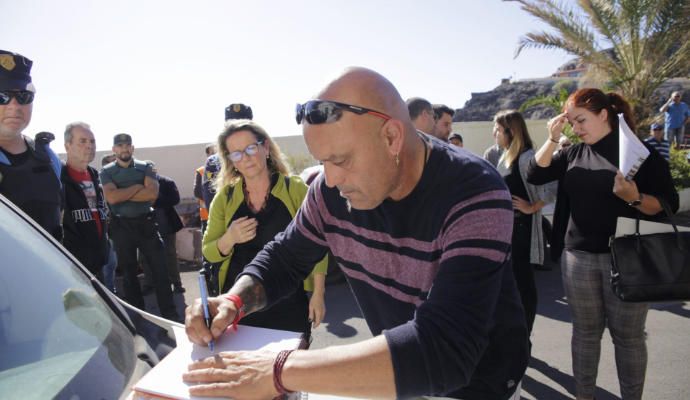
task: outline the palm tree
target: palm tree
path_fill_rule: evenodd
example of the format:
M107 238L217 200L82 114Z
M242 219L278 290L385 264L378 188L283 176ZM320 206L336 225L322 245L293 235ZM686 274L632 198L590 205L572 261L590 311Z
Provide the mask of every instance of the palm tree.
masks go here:
M527 100L520 106L518 111L524 114L528 110L536 106L545 106L549 108L557 115L561 113L570 94L574 91L573 82L569 81L565 81L555 85L554 88L554 94L533 97ZM573 133L572 128L569 124L566 124L563 132L568 138L573 145L581 141L578 136Z
M609 88L618 91L632 103L638 119L643 120L652 114L657 102L652 96L654 91L667 79L687 75L690 62L690 0L576 0L577 7L555 0L504 0L519 2L523 10L545 22L553 31L530 32L520 39L516 52L516 58L524 48L560 49L576 56L607 78Z

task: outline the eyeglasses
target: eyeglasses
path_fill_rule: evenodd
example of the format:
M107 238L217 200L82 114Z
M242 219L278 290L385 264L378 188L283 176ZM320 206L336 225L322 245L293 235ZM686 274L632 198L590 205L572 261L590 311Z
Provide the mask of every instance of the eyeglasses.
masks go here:
M230 152L227 156L230 161L234 163L241 161L244 155L251 156L257 154L260 145L262 145L265 141L260 141L253 144L248 145L244 150L240 151L236 151Z
M12 98L15 98L20 105L26 105L32 103L34 98L34 93L30 91L26 90L22 90L18 91L0 91L0 105L5 105L9 104Z
M348 111L359 115L368 114L374 115L387 121L393 118L386 114L373 110L362 107L339 102L318 100L312 100L302 104L297 104L296 109L296 120L299 125L304 120L313 125L336 122L340 119L343 111Z

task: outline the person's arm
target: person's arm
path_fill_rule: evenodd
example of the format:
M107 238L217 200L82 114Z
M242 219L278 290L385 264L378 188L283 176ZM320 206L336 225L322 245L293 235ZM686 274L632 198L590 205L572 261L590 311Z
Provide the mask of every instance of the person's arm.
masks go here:
M396 397L391 358L385 338L380 336L359 343L341 346L334 346L323 349L293 352L287 359L282 371L281 378L284 387L289 390L299 390L303 392L324 393L347 397L357 397L373 399L392 399ZM273 398L278 395L273 382L273 367L275 355L271 353L257 354L253 352L239 352L237 353L223 353L222 360L211 358L190 365L190 371L182 376L185 381L211 383L190 386L190 395L236 398ZM252 369L240 367L228 370L223 363L237 361L245 365L251 362ZM215 372L222 368L225 379L220 383L216 383L220 375ZM238 385L241 380L244 384Z
M173 207L178 204L179 204L180 200L179 192L175 183L173 180L166 177L159 177L159 191L158 196L153 206L157 208L162 208Z
M641 200L640 204L634 207L643 214L650 215L655 215L660 213L663 209L659 200L661 197L667 203L672 213L676 212L679 206L679 197L674 185L668 164L658 152L653 151L643 163L634 178L630 181L626 180L619 170L614 180L613 193L627 203L637 200ZM644 144L649 148L651 149L650 145Z
M314 273L312 276L314 285L309 302L309 319L312 323L312 328L317 328L323 320L326 314L325 297L325 281L326 275L323 273Z
M219 168L216 164L215 160L217 160L217 155L213 155L207 158L204 169L205 172L202 178L202 197L205 203L207 209L210 209L211 204L216 194L216 190L214 186L214 180ZM209 174L214 176L209 180Z
M548 121L547 126L549 134L547 140L537 152L535 156L537 165L543 168L548 167L551 163L553 154L557 147L564 128L567 121L566 113L562 113Z
M214 200L211 204L206 232L202 239L202 254L207 260L214 263L222 261L230 256L232 252L226 252L222 254L219 250L217 244L218 239L223 236L227 229L226 225L225 210L227 203L227 190L221 190Z
M193 191L194 197L198 200L203 201L202 184L202 178L201 174L197 169L195 172L195 178L193 187Z
M527 181L527 172L531 158L534 159L534 150L529 149L521 153L517 161L518 163L520 177L528 195L528 198L524 199L517 196L512 196L513 207L523 213L530 215L536 213L542 209L545 204L546 192L543 185L533 185Z
M543 201L539 200L530 204L529 200L523 199L517 196L512 196L513 200L513 207L518 210L524 214L528 214L529 215L533 214L537 212L543 208L545 204Z
M103 189L106 200L109 204L118 204L127 201L131 200L139 191L143 190L144 186L140 184L136 184L126 188L117 188L114 183L110 182L110 183L103 183Z
M158 196L159 186L158 181L154 178L147 176L144 179L144 183L143 188L136 193L130 200L140 202L155 202Z
M396 393L391 354L385 337L379 336L353 345L332 347L324 349L292 352L285 365L281 377L284 387L290 390L369 398L396 398ZM197 396L213 396L237 398L257 397L272 398L278 394L273 383L273 365L276 354L263 352L235 352L221 354L221 363L215 357L191 364L183 379L190 382L205 382L209 385L196 385L190 388L190 394ZM190 340L197 344L206 345L214 337L218 337L233 321L238 310L233 302L221 296L209 299L210 312L214 315L211 331L206 328L199 300L186 309L186 330ZM243 311L248 314L263 308L267 305L266 293L262 284L250 275L241 275L229 293L239 296L243 301ZM236 360L248 360L241 366L234 366L231 372L225 369L226 365ZM243 385L236 385L237 377L242 377ZM229 374L218 375L220 369L225 370Z
M613 193L627 203L630 203L636 200L641 200L640 204L634 207L644 214L649 215L657 215L662 209L661 205L656 197L649 194L644 194L639 191L635 182L626 180L620 171L615 175Z
M660 113L664 113L668 110L669 106L673 103L673 97L669 98L667 102L663 105L662 106L659 110Z

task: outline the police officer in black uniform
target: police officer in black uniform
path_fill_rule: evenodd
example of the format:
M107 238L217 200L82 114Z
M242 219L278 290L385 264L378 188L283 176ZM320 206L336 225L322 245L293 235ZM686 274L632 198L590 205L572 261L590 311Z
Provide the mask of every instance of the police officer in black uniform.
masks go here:
M116 161L105 166L101 172L101 180L106 199L112 211L111 232L117 255L119 268L123 271L124 276L123 287L125 300L140 309L144 309L144 301L138 278L137 248L141 251L150 269L158 303L162 316L176 321L181 321L175 306L166 267L164 245L155 222L152 206L158 195L159 185L151 165L133 158L134 147L130 135L122 133L115 136L112 150L116 156Z
M61 168L59 159L49 147L51 135L39 135L37 142L21 134L30 122L35 89L30 76L32 61L19 54L0 50L0 193L9 199L58 240L62 239L61 216L62 193L59 177Z

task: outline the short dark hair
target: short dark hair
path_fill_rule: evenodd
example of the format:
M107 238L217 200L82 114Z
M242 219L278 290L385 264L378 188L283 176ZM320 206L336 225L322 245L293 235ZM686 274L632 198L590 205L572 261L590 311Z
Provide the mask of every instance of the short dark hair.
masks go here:
M411 97L406 102L408 109L409 114L411 119L414 120L424 111L431 111L433 110L430 102L425 99L418 97Z
M208 156L212 155L214 150L215 150L215 143L210 143L205 146L205 152L207 156Z
M432 106L435 116L437 120L441 118L443 114L448 114L452 117L454 116L455 112L454 110L447 106L443 104L434 104Z

